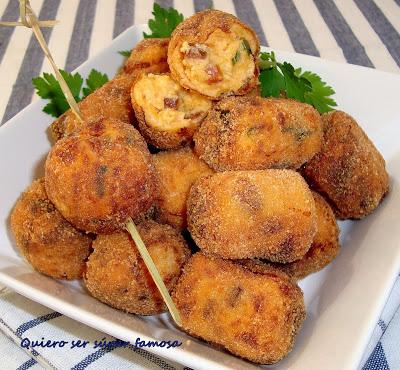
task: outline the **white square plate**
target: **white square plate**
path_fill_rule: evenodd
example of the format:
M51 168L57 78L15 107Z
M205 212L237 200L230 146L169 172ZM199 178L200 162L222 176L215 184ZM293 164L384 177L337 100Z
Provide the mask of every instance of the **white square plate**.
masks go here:
M355 117L386 159L388 171L391 177L391 191L380 206L372 215L361 221L340 223L342 249L338 258L326 269L303 280L300 285L304 291L308 316L291 354L273 368L279 369L314 370L356 369L373 328L384 305L400 266L400 113L399 106L400 76L357 66L336 63L305 55L277 52L277 59L290 61L295 66L316 72L335 89L338 107ZM34 271L19 257L9 227L9 213L20 194L35 178L43 176L43 163L51 145L46 130L52 119L41 111L44 103L40 100L29 106L0 128L0 281L23 295L88 325L127 341L140 337L146 340L180 340L184 344L178 348L152 348L148 350L196 369L252 368L251 364L209 346L178 331L172 324L167 314L147 318L126 314L111 308L90 297L79 283L52 280ZM116 52L131 48L141 39L144 26L134 26L119 36L100 54L77 69L85 77L92 67L113 76L124 59Z

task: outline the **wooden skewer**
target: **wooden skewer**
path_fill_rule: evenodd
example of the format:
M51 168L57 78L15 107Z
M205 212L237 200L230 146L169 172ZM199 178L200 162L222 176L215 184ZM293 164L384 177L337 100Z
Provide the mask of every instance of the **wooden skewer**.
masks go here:
M44 53L51 65L53 69L57 79L68 103L71 109L74 113L80 122L83 123L83 119L80 112L79 108L67 84L61 74L53 58L45 40L42 32L39 25L39 21L36 15L32 9L30 5L29 0L20 0L20 10L21 22L27 27L31 28L35 35Z
M48 27L50 28L54 26L59 23L58 21L54 20L50 20L46 21L38 21L38 26L41 27ZM19 26L26 26L23 22L7 21L0 21L0 25L5 26L14 26L12 27Z
M165 302L172 317L177 325L181 327L181 320L179 312L170 295L160 275L156 266L139 234L135 225L133 221L129 218L126 223L126 229L132 237L138 249L140 254L146 265L161 295Z
M53 27L58 21L39 21L36 15L32 9L28 0L20 0L20 12L21 22L0 22L0 25L9 26L24 26L32 29L41 47L52 67L56 77L71 109L82 124L83 120L79 108L67 84L61 74L53 58L42 33L39 27ZM159 291L167 306L172 317L178 326L181 326L181 321L179 313L147 249L139 234L133 221L129 218L126 223L125 227L133 239Z

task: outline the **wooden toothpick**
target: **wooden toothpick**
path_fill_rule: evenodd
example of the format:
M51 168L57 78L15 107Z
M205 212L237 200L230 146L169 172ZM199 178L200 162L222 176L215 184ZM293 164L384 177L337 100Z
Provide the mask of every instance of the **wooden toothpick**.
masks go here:
M130 217L126 223L126 229L132 237L138 249L140 254L148 269L152 278L156 285L161 295L164 300L171 315L177 325L181 327L181 320L179 312L170 295L161 277L159 272L144 243L140 236L136 227L134 223Z
M53 69L60 86L71 109L80 121L80 122L84 122L78 106L67 84L61 74L53 58L42 33L40 26L49 27L53 26L58 22L53 20L47 21L39 21L36 15L30 5L29 0L20 0L20 22L0 22L0 25L9 26L24 26L28 28L31 28L43 51Z

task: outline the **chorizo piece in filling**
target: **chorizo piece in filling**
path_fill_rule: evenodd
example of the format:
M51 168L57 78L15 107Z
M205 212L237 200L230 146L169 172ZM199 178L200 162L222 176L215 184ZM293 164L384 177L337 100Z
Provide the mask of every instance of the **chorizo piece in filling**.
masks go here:
M259 41L253 30L231 14L215 10L207 10L195 14L177 26L172 35L168 50L168 62L171 71L172 77L184 87L205 95L213 99L219 99L224 96L231 95L242 95L248 93L256 86L259 72L256 60L259 52Z
M162 149L170 149L179 147L191 141L194 133L208 112L211 107L211 101L198 93L185 90L171 78L169 74L142 74L132 87L131 96L133 105L138 121L138 126L140 131L147 141L156 147Z

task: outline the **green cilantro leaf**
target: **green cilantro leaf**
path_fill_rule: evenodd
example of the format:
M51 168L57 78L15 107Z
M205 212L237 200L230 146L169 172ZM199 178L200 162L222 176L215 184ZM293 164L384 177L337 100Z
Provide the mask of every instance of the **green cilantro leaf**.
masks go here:
M68 103L64 97L55 97L51 99L51 101L43 108L43 112L44 112L52 116L57 118L70 108Z
M83 84L83 80L82 76L78 73L72 74L62 70L59 71L70 89L73 96L76 101L81 101L80 92ZM59 96L64 98L64 95L59 85L58 81L56 81L57 84L60 92ZM54 79L55 80L55 76L52 76Z
M312 87L311 91L305 93L305 101L309 104L313 105L320 113L324 113L329 111L333 109L337 104L330 96L334 94L335 92L332 87L327 85L319 76L312 72L306 71L302 73L300 68L298 71L298 75L303 78L309 81Z
M285 90L285 81L284 77L280 71L276 68L270 68L261 71L259 78L261 85L261 95L264 97L272 96L273 97L278 97L282 94L280 93Z
M272 96L277 98L283 94L287 97L313 105L320 113L324 113L333 109L337 104L331 97L335 92L332 88L325 83L319 76L312 72L302 72L300 68L295 69L290 63L286 62L281 63L277 62L273 52L269 53L261 52L259 59L259 66L261 70L259 78L261 86L261 95L264 97Z
M94 69L92 69L88 77L85 82L86 82L87 87L84 87L82 91L83 91L83 97L85 97L92 93L94 91L102 86L107 82L108 82L108 76Z
M129 57L131 54L132 50L121 50L123 51L118 51L119 54L125 57Z
M43 109L44 112L54 117L58 117L70 108L60 87L59 83L54 75L49 73L43 73L43 77L36 77L32 79L32 82L38 95L42 98L50 101ZM81 97L82 88L84 80L79 73L72 74L60 69L60 72L69 87L74 98L78 102L80 101L85 97L108 81L108 76L93 69L86 80L87 87L83 88L84 95Z
M307 80L297 76L294 68L290 63L284 62L283 64L277 63L284 76L285 83L286 87L286 94L287 98L292 98L305 103L305 98L304 96L306 92L311 91L311 84Z
M155 18L148 21L148 25L152 33L148 34L144 32L143 33L144 38L166 38L170 37L172 33L178 24L182 22L184 18L182 14L177 11L176 9L172 8L165 9L158 4L154 2L152 14Z
M66 100L58 82L54 75L47 73L43 73L43 77L38 77L31 79L38 95L44 99L51 100L44 108L43 111L55 117L59 117L64 112L70 108ZM83 80L79 73L74 74L70 74L60 69L60 71L70 89L76 101L81 101L79 96L83 81Z
M260 53L259 58L259 66L261 70L265 70L267 69L276 67L277 63L276 64L275 53L272 51L271 53L263 52Z

